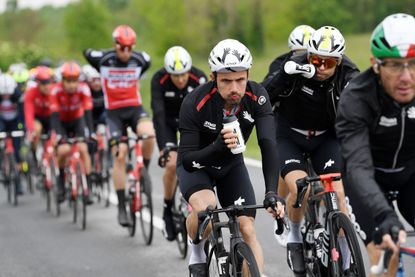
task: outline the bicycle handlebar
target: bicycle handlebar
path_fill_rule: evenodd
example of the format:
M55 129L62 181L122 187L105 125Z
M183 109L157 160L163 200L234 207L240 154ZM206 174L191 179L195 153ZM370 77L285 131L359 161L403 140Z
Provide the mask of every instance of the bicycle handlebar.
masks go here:
M175 144L171 143L167 143L165 147L164 147L162 151L163 151L162 156L161 154L158 160L158 165L163 168L166 164L168 160L169 156L169 153L172 151L176 151L178 150L178 146Z
M381 254L378 264L374 265L371 266L370 271L372 274L379 275L387 271L390 260L393 253L391 249L385 249ZM373 232L374 243L378 245L382 243L383 235L383 234L380 229L376 229L374 233ZM390 231L392 238L393 242L397 243L399 234L400 229L398 226L393 226Z

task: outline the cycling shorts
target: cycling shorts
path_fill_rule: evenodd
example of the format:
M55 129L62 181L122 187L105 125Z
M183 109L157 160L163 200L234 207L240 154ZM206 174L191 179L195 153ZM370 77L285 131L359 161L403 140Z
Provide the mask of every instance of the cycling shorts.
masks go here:
M109 129L111 139L112 138L118 138L122 136L127 136L127 127L131 127L135 133L137 125L141 120L146 119L150 119L149 115L145 110L143 106L138 106L136 107L125 107L111 110L107 110L107 125Z
M310 157L314 170L317 174L338 173L342 167L341 163L342 161L339 143L336 138L334 131L328 130L325 132L318 135L305 135L290 128L285 119L278 115L277 130L277 149L280 161L280 172L283 179L290 172L296 170L306 171L306 164L305 153Z
M22 130L22 124L19 118L15 118L15 119L8 121L0 119L0 132L10 132L15 131ZM20 151L22 139L21 137L12 137L14 152L15 159L17 163L21 162Z
M84 138L88 135L87 134L86 130L87 128L84 116L82 117L69 122L61 122L62 126L62 134L59 135L61 135L68 138L79 137Z
M397 199L397 206L401 214L410 225L415 229L415 203L414 199L415 193L415 161L413 161L410 166L406 166L402 172L388 173L379 170L375 170L375 179L384 193L391 191L399 191ZM351 218L356 230L366 245L372 241L373 241L373 232L377 226L373 218L371 211L367 209L367 206L363 200L357 196L356 192L359 188L348 183L347 179L343 178L345 183L345 191L349 203L352 208L352 212L349 206L349 212L354 214Z
M189 201L190 196L194 193L201 190L206 189L212 190L216 187L217 196L220 204L223 208L232 205L239 201L245 205L252 205L256 204L255 194L245 165L243 161L229 167L229 166L222 168L206 167L201 170L190 172L186 171L182 165L178 165L177 170L177 177L178 175L180 189L186 201ZM241 215L255 217L256 213L255 210L241 212Z
M50 132L50 127L51 129L50 122L50 117L43 117L35 115L35 120L39 122L42 126L42 134L49 134Z
M167 124L166 125L166 129L164 130L165 140L168 143L173 143L174 145L178 145L178 138L177 133L178 135L179 129L178 130L177 126L174 126Z

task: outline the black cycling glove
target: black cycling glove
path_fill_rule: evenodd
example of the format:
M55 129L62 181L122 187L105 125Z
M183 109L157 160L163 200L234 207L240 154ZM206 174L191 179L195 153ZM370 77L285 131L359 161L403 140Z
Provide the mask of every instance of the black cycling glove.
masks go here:
M378 230L382 236L385 234L390 234L393 227L396 226L401 230L404 230L404 228L402 224L396 214L392 213L390 215L389 213L387 217L386 215L384 219L378 226Z
M265 208L266 209L270 207L275 210L276 202L280 202L284 207L285 205L285 200L274 192L272 191L265 193L265 197L263 203L263 204Z

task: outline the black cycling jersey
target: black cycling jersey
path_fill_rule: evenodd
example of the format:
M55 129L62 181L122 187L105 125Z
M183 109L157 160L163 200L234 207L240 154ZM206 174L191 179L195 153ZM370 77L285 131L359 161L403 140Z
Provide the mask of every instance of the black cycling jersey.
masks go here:
M358 195L365 199L371 199L366 203L369 210L373 211L375 220L378 224L389 214L393 214L393 209L388 204L379 187L379 182L375 177L375 170L384 172L397 173L414 164L415 158L415 100L405 105L398 104L386 93L380 83L379 79L372 69L370 68L351 81L348 87L344 90L339 105L339 112L336 127L337 135L341 142L342 152L346 162L347 175L352 185L358 188Z
M235 155L227 148L220 133L224 115L224 107L225 101L217 90L215 81L211 81L201 86L185 97L180 112L179 128L181 136L177 164L183 164L184 169L191 172L207 167L222 167L240 161L241 154ZM272 110L268 96L264 88L260 85L252 81L248 81L245 95L242 97L240 105L236 109L235 115L237 116L244 139L247 141L251 133L254 126L256 126L258 142L261 149L263 165L263 171L266 188L266 191L276 191L277 178L278 174L276 148L275 130Z
M323 82L318 82L313 79L308 79L299 74L290 75L284 72L283 67L271 74L272 75L263 82L264 86L268 92L272 103L280 101L280 105L277 113L290 121L291 127L307 130L323 130L333 125L336 115L337 104L342 90L348 83L351 79L359 73L358 68L345 56L343 56L341 64L337 66L334 76L328 80ZM306 53L294 56L289 59L299 64L308 64L307 55Z
M172 142L170 136L166 134L168 127L171 129L175 129L177 134L178 129L179 113L181 105L185 96L201 84L206 82L207 78L203 71L195 67L192 67L189 72L189 77L187 85L182 89L178 89L173 83L168 72L163 68L156 72L153 77L151 83L151 105L153 112L153 120L156 133L157 142L159 149L163 148L167 142Z
M105 116L103 115L105 111L104 98L103 92L102 89L96 90L92 90L91 88L91 93L93 104L92 114L94 125L95 128L97 124L106 122L105 121Z

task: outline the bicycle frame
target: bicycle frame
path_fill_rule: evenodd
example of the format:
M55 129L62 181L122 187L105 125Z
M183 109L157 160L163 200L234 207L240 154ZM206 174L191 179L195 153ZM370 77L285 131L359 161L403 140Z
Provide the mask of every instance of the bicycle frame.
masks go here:
M56 136L54 132L50 136L48 135L42 135L40 139L44 141L43 144L42 163L42 170L45 175L45 186L47 189L51 189L52 185L52 171L51 167L58 168L57 166L57 162L55 157L55 153L54 142Z
M84 140L81 138L73 138L66 141L71 145L71 149L70 156L68 161L69 173L71 188L71 195L74 200L78 195L78 188L80 184L77 180L76 172L78 164L81 170L83 181L82 180L83 196L85 197L89 194L86 178L86 173L85 166L81 158L81 155L79 151L78 142L82 142Z

